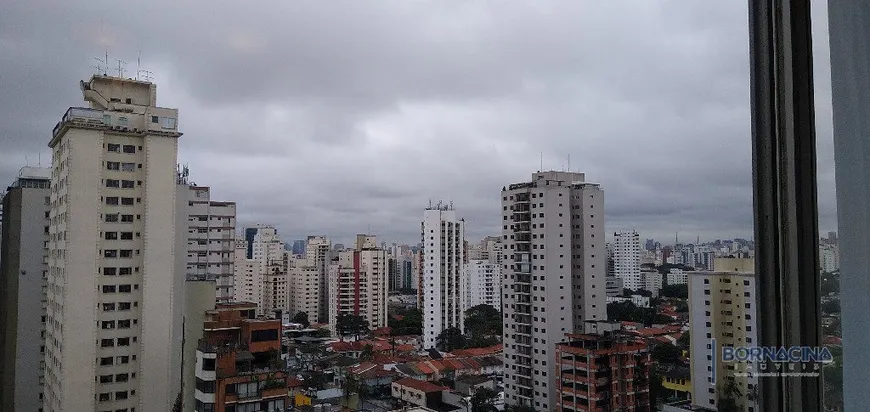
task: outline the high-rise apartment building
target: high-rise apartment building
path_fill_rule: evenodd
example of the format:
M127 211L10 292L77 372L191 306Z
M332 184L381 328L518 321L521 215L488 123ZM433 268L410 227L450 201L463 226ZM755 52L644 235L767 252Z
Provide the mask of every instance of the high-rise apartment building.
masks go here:
M305 253L306 261L306 266L316 268L318 279L318 288L319 294L317 302L318 312L315 317L322 322L326 322L329 318L329 307L326 303L328 300L328 268L336 251L344 249L343 245L336 244L335 249L331 249L331 241L324 236L308 236ZM310 319L314 318L313 314L308 313ZM311 274L307 269L305 274Z
M469 260L463 269L462 286L462 293L465 303L464 311L475 306L484 304L491 306L497 310L501 311L501 265L492 263L488 260Z
M44 335L46 316L45 304L48 255L51 169L46 168L24 167L1 200L0 217L5 223L0 232L0 312L0 411L42 411L44 360Z
M557 345L555 358L558 376L553 381L553 385L557 387L560 395L556 401L558 406L555 410L559 412L602 412L617 411L636 412L648 412L653 411L650 394L650 376L652 368L652 361L648 344L643 338L621 332L621 322L587 322L584 333L570 335L570 341Z
M148 82L97 75L80 85L89 108L71 107L55 127L49 145L53 152L47 302L44 409L48 411L169 411L179 390L172 358L179 337L166 324L177 316L174 300L176 254L176 158L179 133L177 129L178 110L156 106L156 85Z
M419 286L422 291L422 301L419 307L423 316L423 336L424 348L435 348L438 334L447 328L454 327L464 331L464 304L461 294L461 279L464 256L465 224L464 219L459 218L452 204L445 206L440 203L435 206L431 206L424 211L421 227L423 247L422 278Z
M261 301L263 295L264 279L263 275L259 270L259 266L256 261L247 257L248 243L245 238L238 238L235 243L234 254L234 296L233 300L237 302L246 302L257 303Z
M556 344L566 341L566 334L572 333L579 324L587 320L606 320L604 212L604 196L600 185L586 182L583 173L548 171L534 173L531 181L509 185L502 190L503 238L505 249L503 272L503 306L506 316L504 324L505 402L511 405L528 405L538 410L553 410L558 404L557 385L553 384L558 375L558 365L552 361Z
M644 279L641 273L641 247L639 234L633 230L628 231L623 231L614 233L613 249L613 268L615 277L623 279L624 288L635 290L644 289Z
M218 301L231 301L234 296L234 279L236 212L236 202L212 201L210 187L201 186L188 182L185 174L178 174L178 192L177 196L179 228L186 227L186 233L181 236L181 245L187 245L184 273L187 280L215 280L216 292Z
M755 412L759 410L757 403L757 392L758 376L752 376L753 369L747 369L749 364L742 362L726 363L721 361L713 363L708 356L699 356L695 354L720 356L723 346L754 346L758 344L757 335L756 287L753 259L717 258L713 272L687 272L689 297L691 362L692 394L692 404L716 410L719 397L728 381L734 381L741 395L735 399L740 411Z
M289 288L287 273L284 267L284 246L275 228L271 226L259 225L254 228L246 228L245 235L253 234L252 239L237 240L234 258L236 290L234 300L241 302L249 302L257 304L257 315L271 315L276 310L287 310L289 306L288 292Z
M329 323L331 328L335 329L338 317L343 314L360 316L366 320L370 328L374 329L387 326L387 252L379 246L375 236L361 234L356 236L355 249L340 251L331 263L328 270L329 282Z

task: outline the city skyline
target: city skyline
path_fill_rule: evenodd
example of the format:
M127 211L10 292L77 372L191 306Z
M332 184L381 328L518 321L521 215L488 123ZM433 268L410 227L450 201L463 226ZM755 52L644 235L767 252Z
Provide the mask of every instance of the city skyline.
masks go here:
M193 180L211 185L215 197L239 202L239 226L272 223L290 240L317 233L348 243L356 233L374 232L384 241L414 242L419 211L432 199L452 200L468 224L468 238L477 239L498 232L498 194L502 186L541 169L563 169L581 170L608 192L605 210L607 232L635 228L645 237L671 239L675 231L703 239L752 236L746 5L742 3L614 6L606 4L565 5L505 6L493 10L484 5L431 4L309 7L292 3L260 8L229 6L203 18L203 30L191 30L176 19L196 12L187 5L157 4L170 17L143 24L132 15L95 4L83 7L57 2L49 14L28 4L14 4L0 18L0 42L7 57L0 65L11 95L25 99L0 98L0 174L10 182L21 165L50 162L45 138L60 112L79 102L77 91L66 86L90 75L94 58L109 50L110 75L116 58L126 61L126 77L136 75L138 50L169 106L186 108L178 159L191 166ZM817 66L818 122L821 232L835 228L828 64ZM816 5L816 54L827 55L825 7ZM599 36L618 19L631 31ZM233 26L209 24L233 15ZM455 29L474 35L454 36ZM389 34L403 32L402 42ZM677 41L680 54L669 47Z

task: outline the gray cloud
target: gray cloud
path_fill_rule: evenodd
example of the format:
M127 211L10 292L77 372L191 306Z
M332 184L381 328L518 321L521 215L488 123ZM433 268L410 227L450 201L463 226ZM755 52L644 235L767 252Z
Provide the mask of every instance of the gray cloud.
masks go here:
M241 223L273 223L291 240L319 232L346 242L354 233L371 230L389 241L417 242L421 209L432 199L452 200L468 223L469 238L500 232L499 197L503 185L529 179L544 157L544 168L572 167L605 186L608 231L634 227L646 237L672 238L674 231L704 238L752 236L749 108L747 11L745 2L553 2L505 3L453 1L411 2L392 0L377 2L264 2L202 7L204 3L158 1L132 7L114 2L12 2L0 14L0 177L10 180L25 159L41 152L46 160L49 132L67 107L82 104L77 85L106 47L127 61L128 76L134 74L137 50L142 50L143 66L154 72L160 104L181 109L180 161L190 164L195 182L211 186L215 197L238 201ZM829 84L823 2L816 2L818 121L821 229L835 228Z

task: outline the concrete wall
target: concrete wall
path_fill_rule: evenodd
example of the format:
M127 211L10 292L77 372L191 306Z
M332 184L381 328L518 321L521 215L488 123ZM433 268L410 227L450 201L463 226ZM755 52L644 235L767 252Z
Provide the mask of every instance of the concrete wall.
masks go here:
M203 324L206 319L206 311L215 309L216 290L214 281L186 281L184 285L183 344L182 360L183 376L183 411L192 411L195 402L196 362L196 351L198 340L203 337Z

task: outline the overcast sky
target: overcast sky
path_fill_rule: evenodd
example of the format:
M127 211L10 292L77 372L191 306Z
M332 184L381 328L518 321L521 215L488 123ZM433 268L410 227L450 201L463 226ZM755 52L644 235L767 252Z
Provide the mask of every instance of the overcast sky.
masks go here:
M506 184L529 180L543 160L545 170L568 168L586 173L587 180L603 184L608 231L636 228L643 236L670 241L678 230L683 239L752 237L747 1L400 1L120 2L116 1L9 1L0 6L0 180L10 183L24 162L49 164L49 134L68 106L84 106L77 82L92 75L95 55L126 60L126 77L135 76L137 51L158 85L158 105L180 109L180 162L189 164L194 182L212 187L214 199L237 201L239 224L275 224L288 242L309 234L322 234L347 242L354 233L371 231L387 241L417 243L422 210L430 200L451 200L466 220L469 240L500 232L500 189ZM824 1L814 4L821 230L835 229L829 70Z

